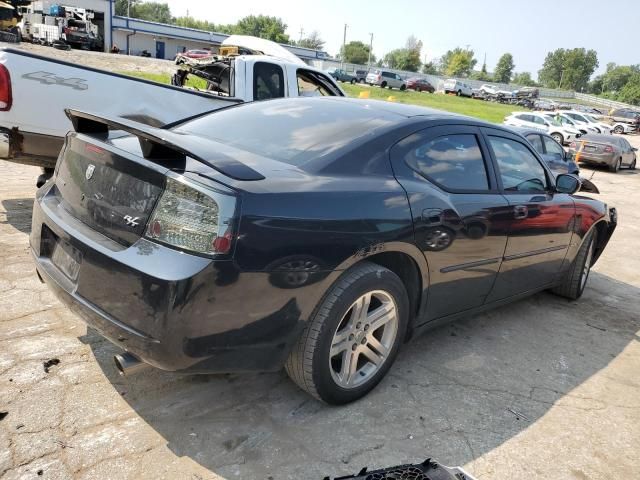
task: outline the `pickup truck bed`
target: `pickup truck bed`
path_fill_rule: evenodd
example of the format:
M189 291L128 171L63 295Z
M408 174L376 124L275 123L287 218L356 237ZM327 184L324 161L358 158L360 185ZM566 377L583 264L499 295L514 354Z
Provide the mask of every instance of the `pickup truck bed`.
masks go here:
M241 99L224 97L167 85L49 58L17 49L5 48L0 50L0 69L5 69L0 79L7 74L11 86L12 103L7 111L0 111L0 159L49 168L53 168L67 132L73 128L64 111L68 108L99 112L103 114L131 119L155 126L162 126L180 119L242 102Z

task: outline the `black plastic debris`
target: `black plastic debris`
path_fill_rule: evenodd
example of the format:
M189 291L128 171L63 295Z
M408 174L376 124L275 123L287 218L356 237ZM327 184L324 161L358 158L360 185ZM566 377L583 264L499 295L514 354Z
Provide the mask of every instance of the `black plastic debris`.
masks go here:
M357 475L338 477L325 477L324 480L476 480L471 476L458 467L447 467L429 459L420 464L408 464L377 470L369 471L364 467Z
M8 414L8 412L6 411L0 411L0 421L2 421Z
M60 359L54 358L43 362L43 365L45 373L49 373L51 367L58 365L60 363Z

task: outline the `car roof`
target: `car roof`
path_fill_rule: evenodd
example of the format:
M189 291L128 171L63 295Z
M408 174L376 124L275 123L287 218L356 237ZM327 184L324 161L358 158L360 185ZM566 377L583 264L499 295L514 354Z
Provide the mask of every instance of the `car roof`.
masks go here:
M543 135L551 138L544 130L536 128L532 128L512 126L503 125L503 127L513 131L523 136L528 136L526 135L534 134Z

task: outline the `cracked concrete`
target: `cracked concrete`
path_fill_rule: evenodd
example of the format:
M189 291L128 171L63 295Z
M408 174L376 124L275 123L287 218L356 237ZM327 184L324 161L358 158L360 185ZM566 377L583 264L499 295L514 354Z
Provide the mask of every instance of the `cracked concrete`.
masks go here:
M583 299L573 303L545 293L500 309L460 321L431 332L405 346L391 372L373 393L361 401L339 409L322 405L298 390L283 373L210 376L182 376L151 370L126 378L119 377L110 358L118 350L80 322L37 281L28 251L29 220L38 169L1 162L4 181L0 187L0 410L9 413L0 423L0 477L4 479L219 479L246 478L301 479L355 473L363 466L378 467L420 461L429 455L447 464L463 465L480 479L588 479L635 478L640 477L640 381L636 372L640 371L640 261L637 256L640 219L636 201L640 178L635 172L610 173L598 170L593 180L602 190L601 198L619 208L620 225L602 259L598 262ZM45 374L42 362L55 358L61 361ZM630 138L640 147L640 137Z

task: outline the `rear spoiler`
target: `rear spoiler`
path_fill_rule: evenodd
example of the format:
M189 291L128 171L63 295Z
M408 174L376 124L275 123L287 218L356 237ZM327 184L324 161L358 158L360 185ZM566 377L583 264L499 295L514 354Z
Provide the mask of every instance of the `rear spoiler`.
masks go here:
M207 141L198 137L191 137L160 128L153 127L137 122L119 117L115 118L101 116L66 108L65 113L71 121L76 132L91 135L108 135L110 130L118 130L126 132L138 137L144 158L152 160L164 160L168 159L183 160L188 156L202 163L235 180L248 181L263 180L265 177L245 164L227 156L219 156L222 158L215 158L215 151L212 151L212 144Z

